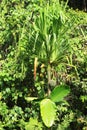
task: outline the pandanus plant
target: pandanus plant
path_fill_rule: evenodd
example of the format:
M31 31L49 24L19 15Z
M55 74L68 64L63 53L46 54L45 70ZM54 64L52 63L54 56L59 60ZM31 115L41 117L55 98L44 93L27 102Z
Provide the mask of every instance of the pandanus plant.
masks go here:
M61 5L60 5L58 0L55 0L51 5L51 2L46 4L45 7L41 7L35 21L33 25L34 29L34 31L32 37L32 44L34 44L34 54L36 54L35 62L34 67L34 74L36 77L36 72L37 60L45 64L46 68L47 68L48 84L48 91L49 93L49 83L51 79L51 68L55 66L57 66L65 61L66 55L68 54L69 46L67 32L67 27L68 27L66 23L67 17L66 17L64 12L65 12L64 8L62 9ZM44 123L47 127L51 127L53 124L55 119L56 113L56 107L55 103L58 102L62 101L64 98L69 92L69 88L66 87L66 85L61 85L55 87L50 94L48 93L48 97L42 100L41 98L40 106L40 110L42 119ZM27 101L34 100L38 100L38 97L30 97L26 98Z
M62 8L59 2L55 0L52 4L47 3L44 8L40 8L39 13L39 14L36 19L33 26L34 26L34 28L35 32L33 36L34 40L34 48L36 55L38 59L39 60L43 63L44 63L47 68L48 82L48 90L49 88L49 84L51 80L51 70L52 66L57 66L61 63L63 63L65 59L69 49L68 36L66 35L67 27L66 23L67 19L67 17L65 15L65 9L64 7Z

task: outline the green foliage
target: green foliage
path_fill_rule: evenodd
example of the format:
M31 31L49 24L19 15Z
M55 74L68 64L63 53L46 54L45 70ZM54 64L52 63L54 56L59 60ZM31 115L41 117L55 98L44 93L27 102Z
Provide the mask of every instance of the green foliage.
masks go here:
M36 18L34 25L35 33L33 36L35 40L34 42L35 50L37 56L40 60L41 61L46 64L50 64L48 63L54 64L54 65L59 63L65 59L65 53L67 56L68 48L69 50L68 35L64 32L67 30L68 30L69 26L68 27L66 26L67 22L65 10L62 8L58 1L56 1L52 3L54 4L47 4L44 8L40 8L40 12L39 10L40 15ZM38 47L39 45L39 49Z
M63 119L63 120L58 126L57 130L71 130L70 125L70 124L73 120L74 119L74 115L73 112L70 112L70 114L66 114Z
M5 128L13 129L20 126L18 125L21 123L19 123L21 119L23 116L23 112L21 108L22 107L14 106L14 108L10 110L11 109L8 109L7 105L5 103L1 102L0 103L0 110L1 124L0 128L2 128L2 130Z
M0 130L11 130L22 129L20 130L29 129L49 129L53 129L63 130L76 129L78 130L83 129L83 130L87 129L87 92L87 29L87 14L81 11L75 10L70 9L65 2L58 0L22 0L1 0L0 3ZM36 79L34 79L34 61L36 57L38 60L38 64L36 67ZM69 89L62 84L66 84L70 89L70 94L66 98L67 102L58 103L69 93ZM53 105L56 101L56 112L54 112ZM56 113L55 119L49 116L54 113ZM52 109L53 113L50 113L49 109L49 105ZM42 118L41 119L40 112L46 114L41 114ZM40 107L42 104L44 108ZM56 87L57 85L62 87ZM47 105L44 105L44 101ZM48 123L45 121L48 119ZM28 97L27 99L24 97ZM47 114L49 114L47 118Z
M67 89L66 86L62 85L60 86L59 86L53 89L53 90L50 95L50 98L52 99L44 98L43 100L39 99L36 97L28 97L24 98L29 102L29 101L33 101L33 100L37 102L40 100L41 100L40 103L40 111L42 119L44 123L47 127L51 127L53 125L56 115L56 109L57 111L55 102L59 102L63 101L65 96L68 96L66 95L70 92L68 87Z
M87 95L82 96L80 97L82 101L83 102L87 100Z
M42 126L43 127L41 123L37 121L39 120L31 118L30 117L29 124L28 122L25 126L25 130L29 130L27 129L32 130L42 130Z

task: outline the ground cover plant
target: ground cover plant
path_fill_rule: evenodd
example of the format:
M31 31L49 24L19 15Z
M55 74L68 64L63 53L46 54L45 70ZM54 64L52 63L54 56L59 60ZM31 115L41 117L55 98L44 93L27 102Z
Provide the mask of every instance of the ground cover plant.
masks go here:
M87 16L86 12L71 9L67 4L68 2L56 0L21 0L2 0L0 3L0 66L0 130L63 130L87 130Z

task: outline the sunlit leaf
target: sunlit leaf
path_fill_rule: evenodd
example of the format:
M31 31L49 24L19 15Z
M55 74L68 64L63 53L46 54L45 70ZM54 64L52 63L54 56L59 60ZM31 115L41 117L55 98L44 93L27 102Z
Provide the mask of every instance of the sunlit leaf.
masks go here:
M35 97L25 97L25 100L28 101L32 101L39 98Z
M55 103L50 100L51 99L43 99L40 104L40 106L41 116L44 123L47 127L51 127L53 124L55 119L56 111L56 107Z

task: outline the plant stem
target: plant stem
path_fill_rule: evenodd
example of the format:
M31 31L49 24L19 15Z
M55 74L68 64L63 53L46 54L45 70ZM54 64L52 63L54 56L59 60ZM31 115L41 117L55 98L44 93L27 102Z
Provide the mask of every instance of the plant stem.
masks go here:
M49 85L51 78L51 66L49 62L47 69L48 81L48 96L49 96L51 91L50 88L50 83Z

